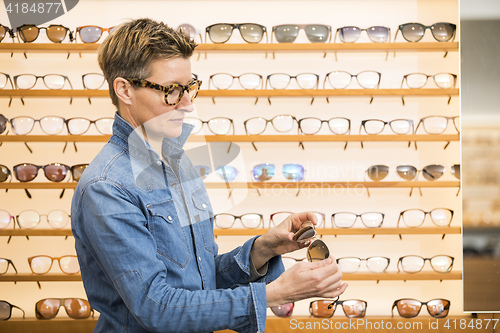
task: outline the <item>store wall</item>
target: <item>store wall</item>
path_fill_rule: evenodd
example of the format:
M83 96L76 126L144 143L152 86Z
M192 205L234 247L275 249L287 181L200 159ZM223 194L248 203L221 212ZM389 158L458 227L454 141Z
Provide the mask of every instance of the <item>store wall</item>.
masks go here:
M458 2L449 0L315 1L101 1L83 0L70 12L50 23L61 24L73 28L88 24L109 27L133 18L148 17L163 21L174 27L182 23L191 23L203 31L206 26L220 22L256 22L264 25L270 30L273 25L288 23L321 23L331 25L333 30L341 26L354 25L364 28L374 25L390 26L393 39L399 24L410 22L419 22L428 25L438 22L458 23ZM239 168L242 175L248 175L254 165L268 161L280 165L287 162L303 164L307 171L306 181L364 181L364 170L375 164L390 165L389 181L399 180L394 168L401 164L411 164L420 169L429 164L443 164L448 168L442 180L454 180L448 167L460 162L459 143L454 141L443 151L444 142L419 143L418 149L408 148L406 142L366 142L363 150L357 142L350 142L345 151L343 142L305 143L305 150L298 148L296 143L257 143L258 152L250 144L242 143ZM324 59L322 53L277 53L274 60L263 53L211 53L197 60L197 55L193 56L192 67L203 82L203 88L207 89L209 75L223 71L235 75L253 71L264 75L281 72L293 75L304 72L319 73L321 85L325 74L334 70L344 70L354 74L364 70L376 70L383 74L380 88L399 89L403 75L414 72L432 74L447 72L459 74L458 52L451 52L444 58L442 52L406 52L390 53L386 61L386 52L347 52L337 54L338 61L331 52ZM340 189L319 192L303 190L297 197L292 190L261 191L262 197L252 190L234 193L239 202L230 207L225 190L209 190L215 213L228 212L237 215L252 212L264 214L267 227L272 212L313 210L325 212L329 224L331 214L340 211L362 212L377 211L385 213L384 227L396 227L399 212L411 208L421 208L427 211L438 207L452 208L456 214L451 226L461 226L460 196L456 196L457 188L424 188L420 197L417 188L410 198L408 188L393 189L371 189L369 198L365 192ZM323 98L317 98L311 106L309 98L273 98L270 106L264 98L254 105L254 98L217 98L215 106L210 98L197 98L196 103L198 116L204 120L217 116L225 116L234 119L237 134L244 134L243 121L254 116L261 116L269 119L278 114L291 114L299 118L314 116L323 119L339 116L350 118L352 123L351 134L357 134L362 119L377 118L387 121L399 118L411 118L416 125L421 117L432 115L459 115L459 98L454 96L447 105L448 97L436 97L406 97L404 108L399 97L376 97L370 105L368 97L346 97L330 98L330 104ZM427 258L441 253L455 256L454 270L462 270L461 235L448 235L442 240L440 235L409 235L400 240L397 235L361 236L323 236L334 257L351 256L386 256L391 258L390 271L396 271L397 259L403 255L417 254ZM434 281L353 281L341 299L362 299L368 302L367 316L388 316L394 299L408 297L426 301L435 298L447 298L452 304L450 315L462 314L462 281ZM69 77L75 89L82 89L81 74L99 71L95 53L73 54L66 60L66 54L28 54L27 60L18 52L11 58L7 52L0 55L0 71L15 75L22 73L46 74L59 73ZM92 119L115 114L109 99L93 97L91 106L85 98L75 98L71 106L66 98L26 98L24 107L18 98L8 107L8 98L0 100L0 112L9 118L25 114L38 119L45 115L82 116ZM10 167L25 162L40 164L60 162L70 165L89 162L103 144L79 142L77 154L70 145L62 154L63 143L30 143L33 155L20 143L4 143L0 150L0 163ZM20 272L29 272L27 257L38 254L57 256L74 253L74 239L61 237L13 237L9 245L6 238L0 240L0 256L12 259ZM29 317L34 317L34 302L45 297L86 297L80 282L43 282L41 291L34 282L4 283L0 284L2 298L23 308ZM28 199L22 190L0 191L0 207L15 215L28 207L45 214L53 209L64 209L69 212L72 190L59 199L60 190L30 190L34 198ZM250 237L221 237L217 239L221 253L230 250ZM309 299L296 304L294 315L308 315ZM236 30L229 42L244 43ZM297 42L308 42L302 30ZM423 41L434 41L428 30ZM360 42L369 42L364 32ZM46 181L41 172L36 181ZM2 12L0 22L8 22ZM304 258L305 251L293 255ZM430 220L426 219L425 226L432 227ZM276 134L269 127L267 134ZM59 272L58 267L53 267L52 272ZM321 134L329 134L324 127ZM358 219L356 227L363 227ZM353 82L352 89L360 88ZM400 34L397 41L404 42ZM387 127L384 134L391 134ZM431 81L427 87L435 87Z

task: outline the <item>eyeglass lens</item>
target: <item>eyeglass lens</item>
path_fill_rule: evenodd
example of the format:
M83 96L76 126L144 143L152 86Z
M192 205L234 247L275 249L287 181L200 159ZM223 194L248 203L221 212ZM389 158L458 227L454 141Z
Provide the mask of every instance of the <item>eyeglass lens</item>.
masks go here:
M291 303L287 303L282 305L276 306L271 307L271 311L277 316L283 318L287 318L291 316L293 312L294 307L294 303L293 302Z
M94 90L100 89L104 83L105 79L103 75L98 73L90 73L82 75L82 77L83 85L85 89Z
M8 119L4 116L1 113L0 116L0 134L2 134L7 128Z

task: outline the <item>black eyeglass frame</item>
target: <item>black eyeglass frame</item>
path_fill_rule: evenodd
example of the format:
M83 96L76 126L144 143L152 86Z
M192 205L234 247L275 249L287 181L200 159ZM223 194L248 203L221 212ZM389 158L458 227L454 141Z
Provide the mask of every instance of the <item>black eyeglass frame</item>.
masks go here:
M46 33L47 37L51 42L56 43L62 43L68 34L69 36L70 42L74 42L74 37L72 31L68 28L64 26L59 24L55 25L52 24L47 27L38 27L37 25L33 24L24 24L16 28L18 40L19 40L19 38L25 43L31 43L37 40L39 36L40 32L40 30L46 30ZM47 32L47 30L53 27L59 27L65 29L65 33L64 38L63 38L59 41L55 41L51 38ZM26 41L26 38L23 32L23 28L26 28L24 27L29 27L36 28L37 30L37 36L31 41Z
M241 36L244 41L251 44L256 44L261 42L265 34L266 38L266 44L268 41L267 28L264 26L260 24L248 22L246 23L241 23L237 24L229 23L217 23L210 25L205 28L205 41L207 41L207 35L212 42L216 44L222 44L228 42L231 37L235 29L239 30ZM247 41L241 32L240 27L248 24L253 25L259 26L262 30L262 36L258 42L253 42ZM222 42L214 42L210 34L210 30L217 25L227 25L231 26L231 33L228 38L228 39Z
M8 317L4 319L0 319L3 320L7 320L11 318L12 314L12 309L15 308L16 308L22 311L23 313L23 319L25 319L25 311L21 308L8 302L4 300L0 300L0 304L2 302L8 304L10 308L9 312L10 312Z
M273 35L276 39L276 42L281 43L277 41L276 34L276 30L281 27L288 26L295 26L298 28L297 35L294 39L293 41L287 43L294 43L297 38L300 31L300 30L304 30L306 36L311 43L326 43L326 42L330 43L332 38L332 28L330 25L320 24L282 24L280 25L276 25L272 27L271 42L272 44L273 42ZM311 26L318 26L326 28L328 31L325 41L319 42L314 42L312 41L307 33L306 28Z
M398 30L396 32L394 41L394 43L400 30L401 34L406 41L411 43L416 42L418 42L424 38L426 30L430 29L433 37L436 41L441 42L453 42L455 38L456 34L456 25L448 22L437 22L430 26L426 26L420 23L416 22L411 22L403 24L402 24L398 26ZM432 28L438 24L445 24L450 25L450 26L453 30L452 36L448 40L444 41L440 40L435 37ZM415 24L420 26L424 28L424 32L422 35L418 40L414 41L408 40L405 36L403 32L404 27L407 25L415 25Z
M5 260L7 262L7 266L5 272L0 272L0 275L6 274L8 270L10 265L12 265L12 266L15 271L17 275L18 273L18 272L12 260L10 259L4 258L0 258L1 260Z
M418 300L410 298L402 298L404 299L399 299L395 301L394 302L391 310L392 316L393 318L394 314L393 311L395 306L397 308L398 312L399 315L404 318L413 318L418 316L424 304L427 308L428 312L432 317L437 318L442 318L446 317L448 313L447 312L445 316L435 316L431 314L427 305L429 303L433 301L439 300L440 301L444 301L448 302L448 303L443 311L447 311L448 312L452 302L446 299L441 299L439 298L430 300L427 302L422 302ZM420 306L418 311L416 315L412 316L402 316L397 307L397 305L400 301L404 301L402 300L408 300L415 301L420 303Z

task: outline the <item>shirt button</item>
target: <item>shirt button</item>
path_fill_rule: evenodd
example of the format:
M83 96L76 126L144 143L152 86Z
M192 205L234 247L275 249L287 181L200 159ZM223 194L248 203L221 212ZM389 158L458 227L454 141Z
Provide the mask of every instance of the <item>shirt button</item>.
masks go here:
M158 164L159 166L163 163L159 160L157 160L156 164L157 162L157 166Z
M171 216L167 216L167 219L170 221L172 221L172 217Z
M172 187L174 187L178 184L174 183L173 182Z
M203 203L202 206L205 210L206 206L207 208L206 204Z

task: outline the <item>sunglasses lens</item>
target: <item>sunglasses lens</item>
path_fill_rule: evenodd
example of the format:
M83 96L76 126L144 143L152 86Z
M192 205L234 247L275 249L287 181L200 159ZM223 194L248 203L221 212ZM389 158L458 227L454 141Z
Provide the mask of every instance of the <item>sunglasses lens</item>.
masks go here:
M324 242L318 239L317 238L314 242L309 245L307 252L307 257L308 261L312 262L319 261L326 259L329 257L329 252L328 248Z
M348 318L360 318L365 316L367 303L363 301L355 300L344 300L342 304L342 307L345 314Z
M275 306L271 307L271 310L276 316L284 318L290 317L292 314L294 306L294 303L286 303L286 304L278 306Z
M0 41L3 40L7 32L7 31L6 27L2 26L0 26Z
M379 120L368 120L363 123L364 124L364 128L367 134L369 134L373 135L378 134L382 132L385 126L385 124L383 121Z
M359 39L361 31L358 27L343 27L339 29L339 37L341 41L347 43L351 43L356 41Z
M388 258L380 257L372 257L367 259L366 263L367 267L371 272L378 273L384 273L387 268L389 264L389 260Z
M230 119L221 117L217 117L209 120L208 125L209 129L215 134L220 135L225 135L229 133L231 128L231 123Z
M200 176L204 179L206 178L206 177L211 171L210 167L207 166L197 165L195 168Z
M416 209L411 209L406 211L401 215L405 224L409 227L418 227L423 223L425 218L425 214L422 210Z
M299 74L296 79L298 84L301 89L313 89L317 87L318 82L318 78L316 75L312 74L305 73L303 74Z
M371 41L376 42L386 42L388 41L389 33L389 29L385 27L379 26L374 26L367 29L367 34Z
M239 77L239 81L241 85L244 89L250 89L252 90L257 88L260 86L262 78L258 75L257 74L247 73L249 74L244 74Z
M36 304L36 315L38 319L49 319L54 318L57 314L59 309L60 303L59 299L45 299L38 301Z
M81 165L76 165L72 167L72 176L75 181L79 181L88 164L83 164Z
M32 164L24 164L26 165L21 165L14 167L14 172L17 179L22 182L32 181L37 175L38 171L38 167Z
M0 210L0 229L4 229L9 225L11 218L11 214L4 210Z
M360 72L357 76L357 80L360 86L366 89L375 89L378 87L380 80L380 76L378 72L370 71L363 71L365 72Z
M100 118L102 119L98 119L95 123L97 129L101 134L106 135L112 135L112 130L114 119L112 118Z
M427 307L430 315L437 318L442 318L447 316L449 311L450 303L449 301L443 299L439 299L437 300L433 300L427 303Z
M344 273L353 273L357 272L360 266L360 259L358 258L339 258L338 261L338 265L340 270Z
M446 273L450 271L452 267L452 262L453 264L452 258L448 256L440 255L442 256L436 256L432 258L430 260L432 268L436 271L440 273Z
M415 73L414 74L410 74L406 76L406 81L409 88L420 88L424 87L427 81L427 76L423 74Z
M11 314L11 308L10 304L4 301L0 301L0 320L5 320L10 318Z
M91 314L91 308L89 303L87 300L74 298L69 298L71 299L65 299L64 302L64 306L69 317L75 319L83 319L88 318Z
M67 121L67 124L68 130L71 135L78 135L83 134L88 130L90 126L90 122L88 119L82 118L72 118Z
M0 165L0 182L3 182L7 180L10 174L10 172L8 168L2 165Z
M304 222L301 226L301 228L294 234L293 239L295 241L299 242L311 239L312 238L316 235L316 232L312 223L310 222Z
M296 164L284 164L282 170L285 177L285 178L291 181L300 181L304 179L304 170L303 166Z
M58 134L63 130L64 124L64 119L60 117L50 116L40 119L40 125L43 132L49 135L54 135Z
M83 85L85 89L96 90L100 88L104 83L105 79L103 75L95 73L96 74L86 74L82 76L83 80Z
M336 89L343 89L347 87L351 82L351 74L341 71L337 71L335 72L331 72L328 76L328 81L333 88Z
M225 90L230 88L233 82L233 76L228 74L220 73L222 74L216 74L212 76L212 81L214 85L217 89L221 89Z
M262 219L260 215L256 214L243 214L245 215L241 216L241 222L244 227L250 229L257 228L260 226L261 226Z
M452 213L450 210L444 209L435 209L430 212L430 216L432 220L436 225L441 226L448 226L451 222L452 217Z
M31 132L34 126L35 120L33 119L34 118L21 116L22 117L16 117L11 119L11 124L14 132L18 135L25 135Z
M458 179L460 179L461 174L460 171L460 164L456 164L452 166L451 169L452 174Z
M381 227L383 222L384 216L382 213L374 212L368 212L370 213L365 213L361 214L361 218L362 222L366 227L370 228L374 228Z
M424 260L422 257L416 256L405 256L401 261L402 270L408 273L416 273L422 270L422 269L424 265Z
M190 37L191 40L194 40L197 35L197 31L195 27L190 24L184 23L185 24L180 24L177 28L178 31Z
M407 41L412 42L417 42L423 38L425 30L424 26L418 23L411 23L400 26L400 28L403 36Z
M331 131L335 134L342 135L342 134L346 134L349 132L350 128L350 122L348 119L342 118L333 118L328 121L328 123Z
M52 228L56 229L60 229L64 227L68 222L69 218L68 214L64 211L60 210L54 210L49 213L47 217L48 221L48 222Z
M67 29L61 26L50 26L46 29L47 35L48 38L53 42L62 42L66 36L67 32Z
M227 182L231 182L233 181L237 178L238 172L238 171L235 167L231 166L221 166L216 169L216 171L220 178Z
M61 89L64 87L65 81L65 77L61 75L52 74L50 75L46 75L44 78L44 82L47 87L47 88L55 90Z
M255 181L265 181L269 180L274 176L275 172L275 166L272 164L265 163L267 164L262 164L258 165L253 168L253 177Z
M419 313L422 305L420 301L409 299L402 299L404 300L399 300L397 304L397 309L400 316L407 318L411 318L417 316Z
M406 165L399 165L401 166L397 166L396 170L399 176L404 179L404 180L409 181L413 180L416 176L417 174L417 170L414 166Z
M19 36L23 41L24 42L32 42L37 39L39 32L39 28L33 25L28 25L19 28Z
M224 24L218 24L211 26L208 31L209 36L212 42L215 43L224 43L228 41L232 33L233 29L232 25Z
M98 27L92 27L88 26L90 27L84 27L79 30L81 40L85 43L93 43L97 42L100 38L102 34L102 29Z
M443 133L446 129L447 128L448 120L446 117L436 116L432 116L422 119L422 123L425 131L430 134L439 134Z
M0 114L0 134L1 134L6 130L7 126L8 119L4 117L4 116Z
M315 43L323 43L327 41L329 35L329 31L330 31L328 27L323 25L309 25L304 28L307 37L310 42Z
M63 272L67 274L74 274L79 273L80 269L77 258L76 256L62 256L60 260L60 267Z
M387 176L389 172L389 168L388 166L380 165L376 165L369 167L367 171L368 177L374 181L378 181L382 180Z
M447 23L437 23L432 26L431 27L431 31L433 36L437 41L442 42L446 42L450 40L453 36L455 32L455 26L451 24Z
M320 300L322 301L315 301L311 302L310 309L311 313L314 317L323 318L328 318L332 317L335 311L335 306L330 305L334 302L330 301Z
M239 29L242 37L246 42L251 43L258 43L262 40L264 33L264 29L262 26L255 24L242 24L244 25L240 25Z
M231 228L234 224L235 220L234 216L229 214L222 213L220 214L216 214L214 217L214 222L217 227L223 229Z
M439 179L444 173L445 168L441 165L430 165L423 168L422 173L425 179L432 181Z
M39 224L40 220L40 217L39 213L33 210L24 210L26 211L21 212L18 217L17 219L20 226L22 228L30 229L35 227Z
M269 83L272 88L275 89L286 89L290 82L290 76L287 74L273 74L268 76Z
M43 274L47 273L50 269L52 264L52 258L51 258L47 256L36 256L38 257L33 257L31 261L31 267L32 271L36 274Z
M279 25L281 26L276 26L274 30L276 39L279 43L293 43L297 37L299 31L299 27L295 25Z
M446 73L439 73L441 74L437 74L434 76L434 80L437 86L444 89L453 88L455 80L454 76L450 74Z
M59 182L63 180L66 176L69 169L69 167L65 165L57 163L56 164L46 165L44 169L46 178L54 182Z
M411 130L412 123L408 120L400 119L402 120L395 120L390 123L391 128L394 133L397 134L403 135L405 134L409 134Z

